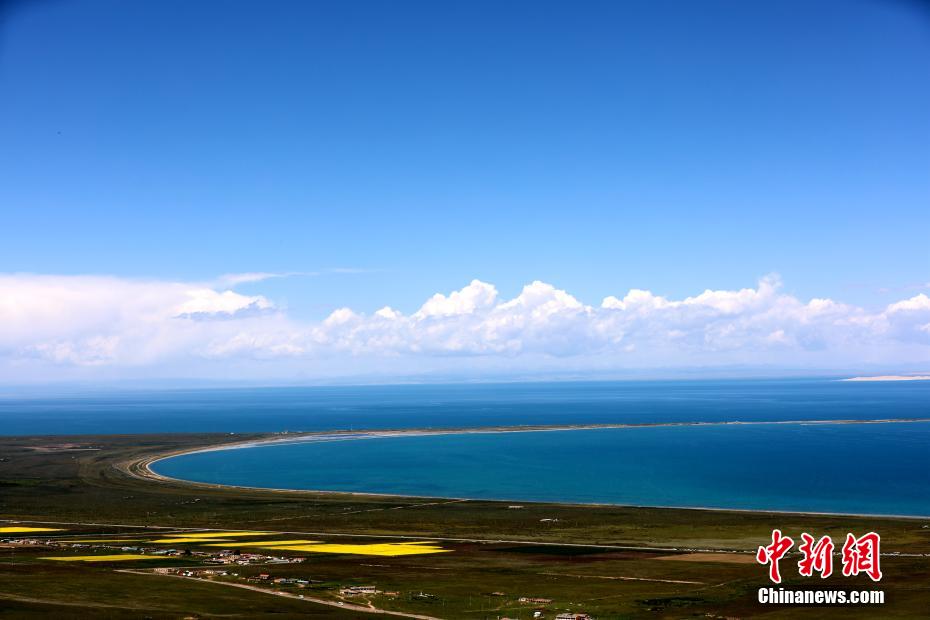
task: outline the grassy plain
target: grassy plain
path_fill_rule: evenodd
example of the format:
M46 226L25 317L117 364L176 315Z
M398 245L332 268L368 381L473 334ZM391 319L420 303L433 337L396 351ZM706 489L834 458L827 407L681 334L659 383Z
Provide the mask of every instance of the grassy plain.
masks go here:
M369 613L309 602L309 598L440 618L529 618L539 609L547 619L562 611L586 612L597 618L798 617L922 617L930 606L930 520L522 503L518 510L498 502L437 500L374 496L245 490L138 479L129 465L156 454L250 438L239 435L151 435L136 436L0 438L0 520L0 527L42 527L62 530L0 535L85 540L172 540L159 546L215 552L215 539L231 540L220 545L252 552L263 537L274 544L275 554L306 556L305 563L236 567L243 578L260 574L310 581L303 589L268 584L263 591L228 586L230 579L194 580L154 574L153 566L200 566L191 558L86 563L42 560L52 555L89 555L87 547L69 550L16 546L0 547L0 617L167 618L198 617L371 617ZM876 585L864 577L799 578L793 555L782 562L786 588L884 589L886 605L829 607L763 606L756 602L756 589L769 585L765 568L754 563L750 554L777 528L797 539L802 530L842 541L847 531L882 533L884 581ZM359 545L428 541L446 553L376 556L354 553ZM393 594L341 599L340 587L368 584ZM314 553L313 545L342 545L338 553ZM520 597L551 599L551 603L520 603ZM282 549L281 542L293 541L295 549Z

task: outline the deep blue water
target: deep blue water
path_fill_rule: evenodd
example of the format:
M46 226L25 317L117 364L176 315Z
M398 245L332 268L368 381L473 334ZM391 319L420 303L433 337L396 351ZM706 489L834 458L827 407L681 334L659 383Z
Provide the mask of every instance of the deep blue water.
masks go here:
M890 424L862 424L651 427L563 431L406 436L279 445L196 453L158 461L152 469L167 476L204 482L262 487L384 493L441 497L730 508L875 514L930 515L930 423L898 423Z
M560 432L428 436L319 443L202 453L160 462L156 470L175 477L240 485L358 491L436 496L817 511L930 515L930 423L854 425L783 425L643 428ZM0 395L0 435L186 432L254 432L405 428L451 428L511 425L930 418L930 382L847 383L826 379L666 381L175 390L68 394L53 396Z
M0 391L0 435L186 432L262 432L355 429L472 427L501 425L671 422L678 421L857 419L930 417L930 382L846 383L823 379L675 381L604 382L338 387L133 391L26 397Z

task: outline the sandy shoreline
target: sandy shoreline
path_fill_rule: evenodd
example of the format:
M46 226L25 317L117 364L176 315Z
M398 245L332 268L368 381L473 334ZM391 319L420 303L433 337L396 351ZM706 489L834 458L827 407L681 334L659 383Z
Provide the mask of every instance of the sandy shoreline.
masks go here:
M615 429L709 426L824 425L914 423L929 423L930 418L901 418L897 419L837 420L742 421L638 424L613 424L500 427L446 429L410 429L355 431L326 431L294 434L286 437L270 437L266 439L253 439L226 444L187 449L158 454L120 464L120 469L131 476L143 480L204 488L314 495L342 495L347 496L476 501L529 504L534 503L582 506L617 506L652 509L694 510L716 512L862 517L894 519L926 520L929 515L903 515L748 509L695 506L662 506L627 504L563 502L516 500L505 498L477 498L414 495L370 492L359 492L259 487L199 482L170 477L155 472L151 467L157 462L186 454L324 441L341 441L412 436L428 436L462 434L486 434Z
M886 419L845 419L762 421L669 422L655 423L621 424L541 425L533 426L508 426L438 429L398 429L346 431L324 431L300 433L289 433L285 436L239 442L182 451L175 454L167 455L152 462L184 454L248 448L297 443L308 443L324 441L342 441L398 437L480 434L580 431L589 430L688 427L797 425L840 425L863 424L916 423L930 423L930 418L888 418Z

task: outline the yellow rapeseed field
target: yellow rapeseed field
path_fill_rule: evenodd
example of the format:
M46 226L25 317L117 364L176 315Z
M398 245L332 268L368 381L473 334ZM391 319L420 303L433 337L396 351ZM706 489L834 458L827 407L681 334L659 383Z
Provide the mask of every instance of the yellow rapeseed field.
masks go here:
M70 562L107 562L162 559L172 559L166 556L136 554L116 554L112 555L97 555L75 556L44 557L39 559L48 560Z
M64 531L60 528L30 527L16 526L9 526L7 527L0 527L0 533L22 533L41 532Z
M165 538L146 541L152 543L195 543L197 544L209 542L211 543L216 542L230 542L229 540L220 538L201 538L179 537L177 538Z
M274 534L277 532L245 531L226 531L222 532L210 531L205 532L175 532L169 535L174 537L195 538L218 538L241 537L249 537L262 536L270 534Z
M390 557L410 555L430 554L451 552L451 550L426 543L378 543L374 544L325 544L274 546L273 549L317 553L352 554L357 555L386 556Z
M314 540L269 540L267 541L235 541L237 547L251 547L268 548L286 545L315 544L321 542ZM229 545L219 543L221 544L208 544L203 546L212 547L224 547Z

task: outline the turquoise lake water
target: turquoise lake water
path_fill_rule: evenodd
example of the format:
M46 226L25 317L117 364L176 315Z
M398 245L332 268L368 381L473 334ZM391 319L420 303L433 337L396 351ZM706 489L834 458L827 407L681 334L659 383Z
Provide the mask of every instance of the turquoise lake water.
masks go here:
M930 515L930 423L895 423L891 424L743 425L664 427L392 437L289 444L189 454L157 462L152 469L162 475L204 482L262 487L384 493L440 497L729 508L874 514Z
M894 514L930 515L930 423L853 425L741 425L643 428L514 434L455 435L377 439L260 448L190 455L157 463L156 470L180 478L241 485L501 499ZM930 418L930 382L853 383L817 378L713 381L644 381L221 389L48 393L0 392L0 435L207 432L239 433L257 432L590 424Z

